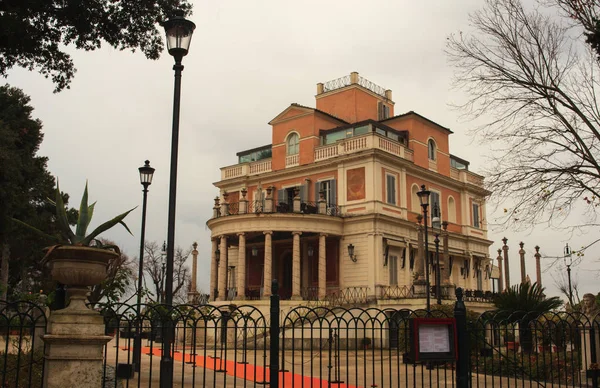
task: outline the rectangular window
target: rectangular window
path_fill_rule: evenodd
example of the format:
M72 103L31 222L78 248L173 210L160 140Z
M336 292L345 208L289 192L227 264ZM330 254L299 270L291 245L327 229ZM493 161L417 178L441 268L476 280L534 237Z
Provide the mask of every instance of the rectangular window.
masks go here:
M389 264L388 262L389 270L389 284L390 286L394 286L398 285L398 256L392 255L390 256L389 257Z
M396 205L396 177L392 175L386 174L386 202L390 204Z
M379 120L381 120L389 118L390 112L390 108L382 102L379 102L378 105L378 116Z
M429 209L430 213L430 222L433 218L434 214L434 209L437 204L437 209L439 210L440 218L442 213L440 198L440 194L439 192L431 191L430 198L430 205Z
M369 132L370 127L369 125L366 125L362 126L354 128L354 136L359 136L357 135L365 134Z
M479 205L480 204L475 204L475 202L472 206L473 214L473 226L477 228L480 228L480 217L479 210L480 212Z

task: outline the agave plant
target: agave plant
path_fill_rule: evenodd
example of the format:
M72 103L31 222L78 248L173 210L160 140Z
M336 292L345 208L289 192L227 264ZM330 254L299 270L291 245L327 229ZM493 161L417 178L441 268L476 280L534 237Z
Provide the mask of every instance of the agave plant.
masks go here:
M119 252L118 247L111 245L104 245L97 237L102 233L110 229L120 223L131 234L130 230L123 220L134 208L127 211L102 224L87 235L87 230L92 218L96 201L88 206L88 192L87 181L81 201L75 233L71 228L68 221L66 209L63 201L58 182L57 180L56 195L55 201L48 200L56 209L56 216L58 227L60 231L60 236L50 235L24 222L17 219L12 219L17 223L50 240L54 241L57 244L50 248L47 255L55 248L62 245L83 246L92 246L96 248L107 249L112 249Z

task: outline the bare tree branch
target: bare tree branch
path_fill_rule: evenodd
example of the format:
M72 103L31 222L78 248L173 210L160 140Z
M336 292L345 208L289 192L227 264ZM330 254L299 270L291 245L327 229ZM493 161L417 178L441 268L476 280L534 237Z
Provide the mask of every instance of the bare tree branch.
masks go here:
M496 222L506 226L527 227L543 223L556 228L579 226L565 224L565 219L575 207L585 207L586 222L593 222L597 214L596 207L600 205L600 116L597 97L599 84L596 74L598 63L594 54L581 38L583 21L560 19L541 8L526 10L519 0L486 0L484 8L469 16L473 33L461 33L450 36L447 43L447 54L456 71L454 85L467 93L467 101L457 106L468 120L484 119L485 123L473 130L481 141L492 146L493 152L486 176L489 189L495 193L491 203L504 207L504 216ZM562 7L575 2L594 9L581 9L584 18L598 13L595 2L568 0L555 0L554 5Z

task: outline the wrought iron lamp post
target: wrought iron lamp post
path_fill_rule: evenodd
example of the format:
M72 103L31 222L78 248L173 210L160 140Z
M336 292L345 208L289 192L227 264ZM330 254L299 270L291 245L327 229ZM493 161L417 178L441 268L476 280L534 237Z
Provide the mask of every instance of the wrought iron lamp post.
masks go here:
M141 332L142 328L141 319L141 307L142 285L143 273L144 253L145 237L146 215L147 198L148 188L152 182L153 176L155 169L150 166L150 162L146 159L144 166L139 167L140 181L143 187L143 202L142 211L141 234L138 277L137 302L137 307L138 325L134 342L133 362L135 365L135 370L139 373L141 358Z
M564 249L564 254L563 259L565 264L567 268L568 279L569 295L569 302L572 307L573 305L573 297L572 293L571 276L572 254L571 248L569 247L568 243L567 243Z
M428 237L428 209L429 203L430 191L426 189L425 184L421 185L421 190L417 194L419 198L421 206L423 210L424 220L424 229L425 261L426 289L426 307L428 313L430 310L430 289L429 266L429 260Z
M441 297L441 278L440 263L439 242L440 242L439 238L441 231L441 219L438 205L439 204L435 203L432 210L432 229L434 232L435 236L436 260L436 292L437 304L440 305L442 304Z
M192 35L196 24L184 18L184 11L177 11L173 17L162 23L166 33L167 48L170 55L174 56L175 64L172 68L175 72L174 93L170 174L169 199L168 221L167 252L165 296L167 306L172 306L173 296L173 282L174 260L176 202L177 171L178 155L179 127L181 83L181 74L183 69L182 58L188 53ZM163 342L163 353L160 366L160 388L173 387L173 358L171 346L174 339L174 335L171 322L165 329L165 336Z

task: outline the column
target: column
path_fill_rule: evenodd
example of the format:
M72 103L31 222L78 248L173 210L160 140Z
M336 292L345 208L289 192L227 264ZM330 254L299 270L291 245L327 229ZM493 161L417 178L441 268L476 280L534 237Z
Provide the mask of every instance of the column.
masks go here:
M452 284L450 277L451 270L450 266L449 245L449 234L447 230L448 222L444 221L442 224L443 228L442 236L443 242L443 262L444 268L443 273L442 284Z
M218 267L216 257L216 251L218 247L217 238L211 238L211 257L210 288L209 292L211 301L215 301L217 292L216 293L218 282Z
M265 236L264 257L264 265L263 288L263 294L262 299L267 299L271 296L272 268L272 230L263 232Z
M527 283L526 282L526 277L525 258L525 253L526 253L523 248L524 244L523 242L520 242L520 248L519 252L520 258L521 280L521 284Z
M227 242L227 236L220 236L220 255L218 277L218 294L217 301L225 301L227 298L227 275L228 265Z
M539 252L540 247L536 245L535 248L536 254L535 252L536 268L536 279L537 283L540 288L542 287L541 265L540 261L541 257L541 255Z
M501 256L502 250L500 249L497 250L498 254L498 258L497 256L499 273L498 282L498 292L500 293L504 291L503 276L502 254Z
M318 294L319 300L323 300L326 295L326 239L327 235L323 234L319 234L319 247L318 270Z
M301 300L300 287L300 236L303 232L294 231L296 232L292 232L293 237L292 268L292 293L291 300Z
M246 282L246 242L244 233L238 233L238 259L237 270L238 268L236 285L237 289L237 300L245 300Z
M504 253L505 276L506 282L506 287L504 288L509 289L510 287L510 277L509 266L508 253L508 249L507 242L508 240L505 236L502 240L504 244L502 248Z

